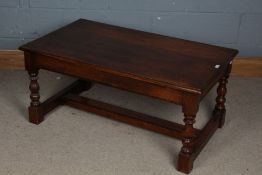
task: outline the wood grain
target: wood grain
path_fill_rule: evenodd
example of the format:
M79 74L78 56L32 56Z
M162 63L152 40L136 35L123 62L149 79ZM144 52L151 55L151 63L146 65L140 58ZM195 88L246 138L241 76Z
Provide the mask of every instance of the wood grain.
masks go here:
M39 124L43 119L43 109L50 111L60 104L59 103L94 113L120 121L137 126L174 137L182 140L183 145L179 154L177 166L177 170L188 174L193 168L193 161L210 138L206 133L214 132L224 118L218 115L219 120L199 134L193 126L200 102L210 89L214 86L221 80L218 90L217 107L221 107L221 111L225 111L226 80L229 76L232 61L237 54L238 50L210 45L197 42L163 36L155 34L104 24L82 19L80 19L72 23L18 48L24 52L25 60L25 67L29 74L31 79L30 86L30 92L31 104L29 108L29 121L35 124ZM50 98L41 107L37 73L39 69L43 69L77 77L82 81L88 80L90 82L103 84L132 92L136 92L148 96L152 96L163 100L170 101L182 106L182 110L184 114L184 125L161 119L137 112L83 97L73 93L63 96L64 92L75 91L74 88L70 87ZM85 83L76 83L77 90L84 90L86 86ZM166 94L175 95L172 99ZM197 145L199 138L201 143Z
M22 52L18 50L0 50L0 69L9 69L13 70L20 69L24 69L24 59L23 52Z
M262 77L262 57L258 58L259 57L255 58L251 57L249 58L238 58L233 61L233 64L232 71L231 75L235 76L252 77Z
M233 62L233 66L231 74L233 76L252 77L262 77L262 57L243 57L241 58L236 58ZM18 50L0 50L0 69L9 70L7 69L14 70L24 70L24 60L23 52L22 52Z
M72 64L78 64L85 65L84 70L93 68L94 70L98 70L104 72L108 75L116 74L127 79L133 79L148 83L179 90L202 94L207 91L209 87L213 86L218 80L225 68L233 59L237 55L238 51L233 49L215 46L187 40L150 33L101 23L83 19L78 20L44 36L19 47L19 50L37 53L37 55L50 56L55 60L70 62ZM220 65L219 69L215 69L215 65Z

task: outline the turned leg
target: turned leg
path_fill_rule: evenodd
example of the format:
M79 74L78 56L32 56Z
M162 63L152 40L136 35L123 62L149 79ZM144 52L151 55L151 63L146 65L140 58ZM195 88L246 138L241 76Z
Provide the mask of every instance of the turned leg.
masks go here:
M228 82L228 80L232 65L230 63L228 69L228 70L225 75L226 76L222 77L219 81L219 84L217 89L216 106L215 104L214 114L219 116L220 117L219 126L217 127L222 128L225 122L225 118L226 110L225 105L226 99L225 95L226 97L227 90L226 86Z
M31 102L29 108L29 121L35 124L39 124L42 120L43 122L43 117L42 110L40 106L40 97L39 90L40 88L38 82L38 70L34 70L36 71L29 71L30 80L30 84L29 88L31 93L30 96Z
M184 127L182 143L183 145L179 154L178 163L177 169L182 172L187 173L188 173L192 170L193 166L193 159L192 154L194 150L194 147L196 135L193 125L195 122L196 112L197 114L199 103L198 98L195 96L190 97L190 96L185 98L183 106L184 120L185 125Z

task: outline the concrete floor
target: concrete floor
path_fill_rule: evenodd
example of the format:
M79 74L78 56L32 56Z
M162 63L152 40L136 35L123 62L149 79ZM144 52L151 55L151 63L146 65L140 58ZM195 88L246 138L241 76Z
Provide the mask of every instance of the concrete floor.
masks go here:
M183 174L176 171L175 164L181 145L180 141L148 131L137 128L65 106L61 107L49 114L44 122L37 126L28 122L26 107L29 103L29 96L27 74L23 71L0 71L0 175L83 175L119 175L168 175ZM262 172L262 78L231 78L228 87L227 116L224 128L217 131L195 162L191 175L200 175L207 174L218 175L249 174L257 175ZM158 100L105 87L97 84L92 90L83 94L93 98L116 104L149 114L181 123L183 117L179 106ZM71 82L73 78L47 72L40 72L40 80L42 100ZM211 93L205 98L198 113L196 126L200 128L206 123L208 114L213 110L215 94L214 88Z

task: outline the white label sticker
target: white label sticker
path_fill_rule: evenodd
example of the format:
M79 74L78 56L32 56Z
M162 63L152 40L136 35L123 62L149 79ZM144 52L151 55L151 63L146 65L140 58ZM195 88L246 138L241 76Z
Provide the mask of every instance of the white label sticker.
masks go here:
M215 65L216 70L217 69L220 68L220 65Z

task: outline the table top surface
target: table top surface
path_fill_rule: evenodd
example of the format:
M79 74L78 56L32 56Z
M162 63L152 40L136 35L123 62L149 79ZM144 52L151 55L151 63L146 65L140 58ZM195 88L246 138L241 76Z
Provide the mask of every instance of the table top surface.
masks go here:
M164 36L110 25L82 19L80 19L64 27L20 47L21 50L37 53L50 56L61 59L68 59L97 67L109 72L113 72L117 75L124 76L165 86L183 90L201 93L209 87L227 66L238 52L237 50L220 47L181 39Z

